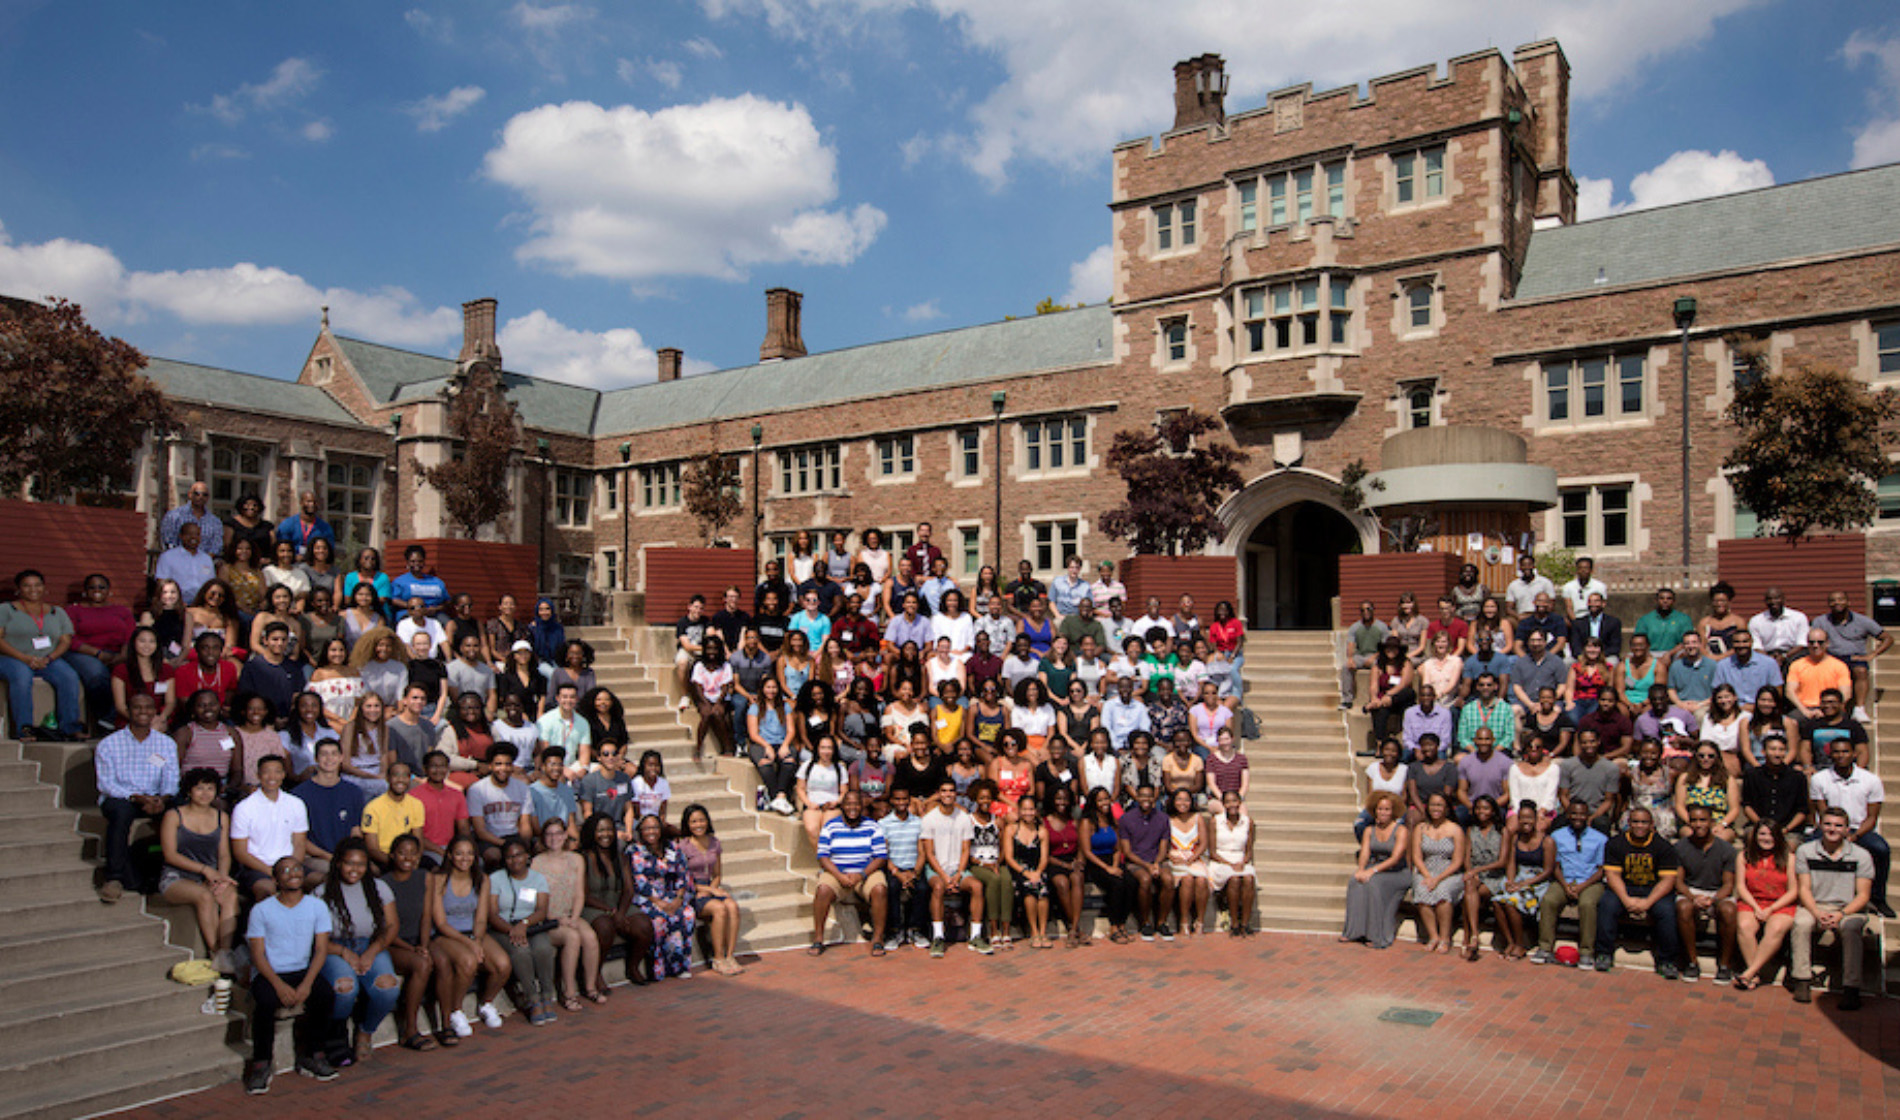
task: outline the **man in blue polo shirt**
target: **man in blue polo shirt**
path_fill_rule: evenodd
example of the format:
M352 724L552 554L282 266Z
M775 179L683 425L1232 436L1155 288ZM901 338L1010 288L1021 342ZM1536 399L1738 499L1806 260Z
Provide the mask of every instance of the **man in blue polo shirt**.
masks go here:
M1595 944L1598 906L1604 891L1604 855L1608 841L1607 835L1591 826L1591 806L1580 798L1572 798L1567 807L1567 827L1552 834L1557 857L1556 877L1545 889L1539 909L1539 945L1528 959L1535 964L1553 963L1557 922L1565 908L1577 908L1580 931L1579 954L1591 951Z
M885 949L895 949L907 936L913 948L927 948L930 942L927 933L929 895L920 848L922 818L912 810L912 798L909 788L893 785L888 792L890 810L876 822L887 840L888 913Z
M1765 687L1779 688L1783 682L1782 669L1775 658L1755 653L1753 636L1745 629L1738 629L1730 638L1732 654L1717 665L1713 677L1714 686L1728 684L1735 690L1738 701L1745 709L1751 706L1761 689Z
M877 823L865 817L863 797L859 790L847 790L839 800L840 815L824 824L817 843L817 858L821 868L813 900L814 934L808 953L816 957L825 951L825 926L833 901L842 901L857 907L861 916L868 917L871 923L870 954L876 958L886 954L887 894L885 870L890 855L886 836Z
M427 551L422 545L409 545L404 553L408 570L392 581L390 598L397 603L406 603L419 598L427 615L435 616L445 611L451 599L444 582L437 576L426 571Z

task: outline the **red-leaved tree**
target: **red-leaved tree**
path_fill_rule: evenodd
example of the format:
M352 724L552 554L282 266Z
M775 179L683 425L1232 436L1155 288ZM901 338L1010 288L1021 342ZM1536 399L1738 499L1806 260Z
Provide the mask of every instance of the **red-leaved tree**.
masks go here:
M0 491L16 495L23 485L36 500L67 501L79 492L123 489L129 484L144 435L170 432L175 418L160 389L141 372L147 359L129 343L102 334L88 324L79 305L60 298L48 306L13 300L0 301L0 401L4 401L6 420L0 424Z
M448 402L448 428L457 440L457 456L450 462L421 470L421 480L438 491L451 518L463 529L468 540L477 538L480 528L495 521L509 506L512 497L508 487L508 472L518 436L516 407L507 397L499 373L486 363L475 363L443 390Z
M1136 554L1180 555L1197 552L1211 540L1220 541L1225 531L1216 513L1224 495L1244 485L1238 468L1246 459L1234 446L1202 438L1223 428L1219 419L1201 412L1187 410L1167 414L1151 429L1118 431L1111 444L1105 462L1123 478L1128 490L1124 503L1101 514L1098 525L1111 539L1126 540Z

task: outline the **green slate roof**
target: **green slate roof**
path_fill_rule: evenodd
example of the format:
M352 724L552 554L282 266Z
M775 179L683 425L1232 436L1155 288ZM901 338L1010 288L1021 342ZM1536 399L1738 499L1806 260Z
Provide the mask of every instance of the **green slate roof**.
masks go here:
M959 384L1111 361L1113 353L1113 316L1105 304L1073 310L894 340L610 391L602 395L593 431L601 437L872 397L903 394Z
M887 395L1104 362L1112 355L1112 315L1105 304L1071 311L969 327L692 376L668 383L652 382L606 392L510 372L503 376L527 427L601 437ZM456 362L337 335L335 340L374 398L386 404L428 399L441 392Z
M1629 285L1765 265L1780 261L1900 244L1900 163L1535 231L1515 298L1522 300L1586 292L1601 286Z
M364 427L359 421L320 388L277 379L156 357L150 358L144 372L168 397L183 401L197 401L243 411L262 412L352 427Z

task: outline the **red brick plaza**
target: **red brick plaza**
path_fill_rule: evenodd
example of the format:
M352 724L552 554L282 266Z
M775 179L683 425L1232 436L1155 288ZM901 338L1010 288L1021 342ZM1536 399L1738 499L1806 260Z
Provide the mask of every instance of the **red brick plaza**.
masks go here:
M638 990L616 988L612 1001L536 1030L515 1019L500 1033L481 1032L455 1051L414 1054L390 1046L328 1086L282 1074L265 1102L246 1097L236 1083L143 1110L154 1117L480 1117L506 1115L847 1116L1065 1115L1078 1117L1479 1115L1524 1117L1669 1116L1880 1118L1900 1113L1900 1001L1870 999L1860 1013L1839 1014L1830 995L1799 1007L1778 988L1744 994L1708 983L1666 983L1645 970L1596 974L1492 958L1469 964L1403 944L1384 952L1319 937L1264 935L1243 943L1220 935L1190 941L1040 952L1023 947L985 960L959 947L938 963L911 949L874 961L856 944L814 960L798 953L771 954L735 980L706 975ZM1443 1013L1430 1027L1384 1022L1378 1016L1395 1006Z

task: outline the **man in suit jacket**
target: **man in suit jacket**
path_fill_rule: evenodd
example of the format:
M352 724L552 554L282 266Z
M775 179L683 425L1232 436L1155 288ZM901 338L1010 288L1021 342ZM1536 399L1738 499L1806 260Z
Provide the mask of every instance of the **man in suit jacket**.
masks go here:
M1593 591L1588 595L1586 612L1571 620L1569 648L1580 654L1587 639L1594 637L1599 639L1606 659L1614 661L1620 656L1622 627L1619 619L1604 610L1604 596Z

